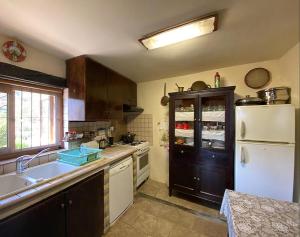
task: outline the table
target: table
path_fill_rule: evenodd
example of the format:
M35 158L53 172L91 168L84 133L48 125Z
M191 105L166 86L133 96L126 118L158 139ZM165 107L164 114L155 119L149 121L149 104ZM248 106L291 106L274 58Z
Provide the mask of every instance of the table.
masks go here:
M283 201L280 201L268 198L264 198L246 194L237 192L230 190L225 190L225 191L220 211L221 214L224 214L227 219L229 237L259 236L270 236L274 237L279 236L283 236L287 237L292 236L300 236L300 204Z

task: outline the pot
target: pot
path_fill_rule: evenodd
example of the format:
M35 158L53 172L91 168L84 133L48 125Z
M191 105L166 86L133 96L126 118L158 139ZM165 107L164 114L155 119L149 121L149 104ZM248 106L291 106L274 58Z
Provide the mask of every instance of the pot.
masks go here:
M246 97L244 98L242 98L236 101L235 103L237 106L252 105L263 105L267 103L263 100L259 98L255 97L250 97L250 95L246 95Z
M275 88L270 88L265 90L261 90L257 92L258 97L260 98L268 104L285 104L289 101L290 97L290 88L286 87L273 87Z
M121 139L124 143L128 144L133 142L136 134L128 132L127 134L122 135Z
M205 90L203 89L211 88L211 86L206 84L205 82L201 81L197 81L193 83L191 87L191 90L194 91Z

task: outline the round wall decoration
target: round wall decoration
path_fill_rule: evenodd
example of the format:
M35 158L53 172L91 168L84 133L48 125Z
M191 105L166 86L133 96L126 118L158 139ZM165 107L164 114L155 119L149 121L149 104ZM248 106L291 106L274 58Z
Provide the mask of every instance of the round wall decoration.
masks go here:
M5 57L14 62L20 62L25 60L26 56L26 51L24 47L19 43L16 41L8 41L4 43L2 47L3 55L4 53Z
M244 80L245 80L246 85L251 88L256 89L262 88L267 85L270 81L271 80L270 76L270 72L267 69L263 68L254 68L247 73Z

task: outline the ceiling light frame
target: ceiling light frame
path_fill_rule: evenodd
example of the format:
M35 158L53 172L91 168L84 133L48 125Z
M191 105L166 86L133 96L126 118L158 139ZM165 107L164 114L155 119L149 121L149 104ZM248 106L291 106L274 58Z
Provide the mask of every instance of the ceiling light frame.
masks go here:
M189 25L191 24L199 21L199 22L207 20L211 18L214 18L213 30L210 32L203 34L202 34L198 36L192 38L194 38L207 34L211 33L217 30L218 28L218 14L216 13L211 13L211 14L204 16L199 17L177 24L173 26L164 28L160 30L153 32L144 36L138 40L147 50L150 50L158 48L167 46L173 44L175 44L189 39L182 40L175 43L171 43L166 45L154 48L149 48L142 42L150 38L152 38L162 33L173 30L174 29L179 28L183 26Z

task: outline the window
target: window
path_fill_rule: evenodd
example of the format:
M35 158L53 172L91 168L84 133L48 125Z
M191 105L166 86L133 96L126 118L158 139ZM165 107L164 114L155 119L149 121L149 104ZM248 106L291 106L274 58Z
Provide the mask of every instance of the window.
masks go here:
M10 83L0 79L0 154L15 153L22 153L22 151L26 151L44 147L59 145L62 137L62 90L39 86L29 85L18 83L18 84L10 82Z

